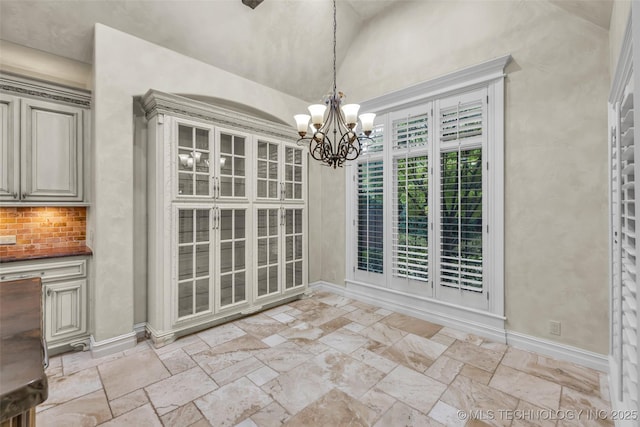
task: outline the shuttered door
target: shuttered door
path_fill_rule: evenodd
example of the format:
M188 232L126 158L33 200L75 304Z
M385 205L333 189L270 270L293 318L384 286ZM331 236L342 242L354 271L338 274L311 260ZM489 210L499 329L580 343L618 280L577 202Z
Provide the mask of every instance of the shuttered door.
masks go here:
M485 291L483 271L485 238L486 192L483 157L487 139L485 124L486 108L486 91L477 91L440 101L437 112L439 148L437 200L438 236L438 270L437 281L439 285L437 291L439 296L448 301L482 309L488 308L488 296Z
M483 262L482 249L482 172L481 168L482 160L482 149L472 149L442 153L440 166L441 170L441 182L440 201L441 211L440 220L441 224L440 241L440 285L458 288L473 291L482 291L483 287L482 278L482 266Z
M622 400L631 402L631 407L638 407L638 326L636 256L636 219L635 168L634 113L633 87L629 85L625 91L624 97L620 105L620 161L619 165L620 171L620 252L621 279L620 298L621 317L618 321L621 328L620 338L621 350L620 354L622 379L621 384Z
M612 129L611 142L611 186L610 190L611 198L611 289L611 326L612 330L611 337L611 348L613 359L618 366L622 366L622 350L621 346L622 320L622 301L621 294L622 290L621 241L621 209L620 166L622 162L619 140L619 126L615 125ZM626 150L624 151L626 160L633 155L633 150ZM616 395L621 395L621 387L618 387L618 391L613 390ZM618 110L616 113L615 123L619 123Z
M394 160L394 175L395 179L394 198L395 202L393 216L394 223L393 236L393 276L424 281L429 280L428 268L428 157L424 155L415 157L402 157Z
M393 184L392 231L392 271L394 287L404 289L408 286L419 286L415 291L424 290L425 284L429 279L429 158L429 114L430 104L417 109L400 111L393 114L391 119L392 129Z

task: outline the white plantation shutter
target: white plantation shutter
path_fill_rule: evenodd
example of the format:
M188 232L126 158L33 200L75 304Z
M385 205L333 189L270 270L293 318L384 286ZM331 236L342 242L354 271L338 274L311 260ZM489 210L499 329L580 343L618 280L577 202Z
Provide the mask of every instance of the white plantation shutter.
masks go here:
M449 141L458 141L473 137L482 135L483 125L482 119L483 107L481 99L463 104L460 104L455 107L441 111L440 120L440 141L444 142Z
M470 306L485 309L488 303L485 297L484 274L486 199L486 187L485 168L483 163L487 140L486 119L486 91L481 90L442 100L438 103L436 118L438 127L437 140L438 138L437 185L436 199L437 203L437 271L438 295L445 300Z
M440 285L473 291L483 291L483 261L482 244L483 236L482 197L482 149L472 149L441 153L440 228Z
M383 200L384 195L383 188L383 161L381 159L358 163L357 180L357 270L375 273L383 273L383 264L384 258L383 249L384 223Z
M611 180L610 184L611 210L611 288L611 308L612 312L611 319L612 323L611 346L612 355L617 364L621 366L622 356L621 342L622 318L621 278L622 274L621 255L621 228L620 166L623 161L617 131L620 129L612 128L611 143ZM633 150L628 148L624 151L625 155L625 160L629 160L629 155L633 160Z
M612 294L613 302L613 356L619 364L619 399L633 408L638 408L638 306L636 219L635 170L634 107L633 86L629 83L624 92L624 96L619 109L619 129L617 143L612 146L612 198L616 203L615 209L612 209L614 216L614 285Z
M395 119L392 124L393 138L392 147L395 149L399 149L420 146L427 146L428 142L428 121L429 117L428 112L416 115L408 115L407 117Z
M392 273L394 278L409 279L424 282L429 281L429 210L429 164L428 160L429 140L429 128L431 103L422 106L395 112L391 116L391 148L393 152L393 163L392 186L393 190L392 221Z
M394 276L425 281L429 280L428 267L428 188L429 180L427 155L412 157L401 157L394 160L394 178L393 235L392 263Z

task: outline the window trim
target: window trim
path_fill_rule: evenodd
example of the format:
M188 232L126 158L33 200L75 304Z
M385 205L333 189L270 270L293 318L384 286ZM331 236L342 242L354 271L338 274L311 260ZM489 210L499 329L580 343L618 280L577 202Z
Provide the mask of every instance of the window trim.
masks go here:
M420 300L425 300L440 306L445 311L453 307L457 308L456 313L464 317L466 312L477 321L479 313L484 313L493 319L498 318L504 320L504 92L505 68L511 59L509 54L410 87L375 98L362 103L362 109L375 112L380 115L385 115L385 129L390 129L391 122L390 117L395 112L430 103L434 104L437 100L480 89L486 89L488 100L486 107L486 131L491 141L483 155L488 166L488 175L487 191L490 198L486 204L486 224L489 228L486 250L486 290L489 296L488 310L480 310L440 300L435 297L418 296ZM356 280L356 256L357 234L352 231L357 223L357 196L352 185L357 185L357 161L346 164L347 191L345 195L346 207L346 269L345 273L347 288L350 284L358 286L374 286L395 294L407 295L411 292L390 288L391 277L387 278L391 267L391 231L387 223L391 221L392 205L391 201L393 188L388 175L393 173L393 164L384 164L385 229L384 244L385 262L382 280ZM387 143L383 150L383 157L386 161L392 157ZM428 140L433 143L431 128Z

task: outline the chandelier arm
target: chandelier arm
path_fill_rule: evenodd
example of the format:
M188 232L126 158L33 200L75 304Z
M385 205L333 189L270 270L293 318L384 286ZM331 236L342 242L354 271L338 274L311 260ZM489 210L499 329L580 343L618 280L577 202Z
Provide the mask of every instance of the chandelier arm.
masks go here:
M359 155L361 150L360 145L360 140L355 133L350 131L350 132L344 134L340 141L340 151L341 157L347 160L355 160Z

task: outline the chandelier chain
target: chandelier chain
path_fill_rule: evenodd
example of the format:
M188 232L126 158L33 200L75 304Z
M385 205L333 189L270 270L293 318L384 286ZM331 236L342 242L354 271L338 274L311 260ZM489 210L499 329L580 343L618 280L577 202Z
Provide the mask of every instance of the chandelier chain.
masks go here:
M336 75L336 44L337 23L336 0L333 0L333 57L333 95L335 96L337 92Z

